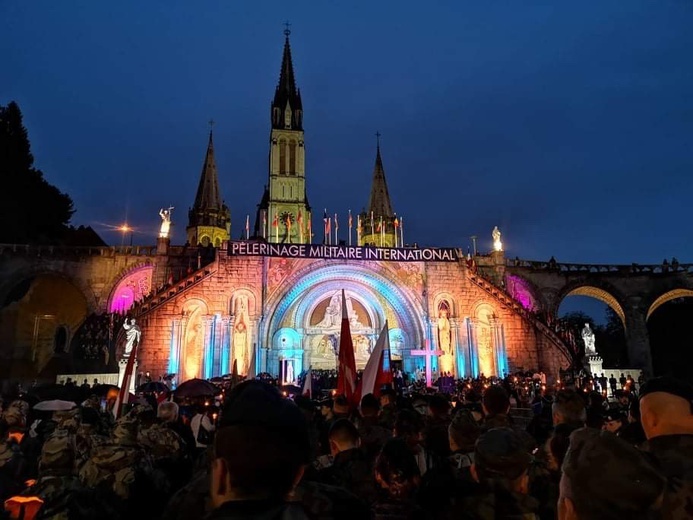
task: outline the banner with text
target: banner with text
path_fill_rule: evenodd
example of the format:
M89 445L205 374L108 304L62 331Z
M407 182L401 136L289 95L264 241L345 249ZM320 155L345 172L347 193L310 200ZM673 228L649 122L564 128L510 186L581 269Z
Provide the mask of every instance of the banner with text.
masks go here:
M375 247L340 246L311 244L277 244L254 242L237 242L229 242L228 249L229 256L267 256L293 258L300 258L360 260L395 261L426 261L455 262L459 260L456 248L397 248Z

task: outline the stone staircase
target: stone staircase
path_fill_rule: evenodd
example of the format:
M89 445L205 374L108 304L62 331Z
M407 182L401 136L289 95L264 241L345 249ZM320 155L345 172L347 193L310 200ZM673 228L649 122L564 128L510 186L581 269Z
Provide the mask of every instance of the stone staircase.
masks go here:
M207 266L192 273L188 276L175 283L163 288L149 298L143 300L141 304L132 310L135 318L140 318L196 285L209 278L217 272Z
M543 334L557 347L571 364L573 360L569 354L570 350L561 337L530 313L508 293L479 274L469 272L468 276L471 281L503 305L511 309L521 316L524 320L537 329Z

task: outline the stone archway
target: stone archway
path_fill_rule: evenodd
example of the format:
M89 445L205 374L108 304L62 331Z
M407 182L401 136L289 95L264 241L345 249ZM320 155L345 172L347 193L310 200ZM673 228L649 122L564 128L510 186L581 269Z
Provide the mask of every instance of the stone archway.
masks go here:
M598 300L609 306L620 318L625 330L626 327L626 315L622 306L618 298L614 295L612 291L589 284L582 284L568 289L558 296L554 312L554 314L557 314L561 304L568 296L587 296Z
M117 283L114 284L108 300L108 311L124 314L134 305L134 303L143 299L151 292L154 269L153 265L142 265L129 270L121 276Z
M44 273L17 281L12 289L7 292L0 313L0 337L5 338L7 343L0 346L0 356L11 362L2 367L5 377L35 377L57 354L64 354L75 332L88 315L89 307L87 298L79 288L66 277L50 273Z
M676 299L683 298L689 298L693 297L693 290L684 288L678 288L669 291L663 294L656 298L649 308L646 315L646 320L648 320L655 311L660 307L666 303Z

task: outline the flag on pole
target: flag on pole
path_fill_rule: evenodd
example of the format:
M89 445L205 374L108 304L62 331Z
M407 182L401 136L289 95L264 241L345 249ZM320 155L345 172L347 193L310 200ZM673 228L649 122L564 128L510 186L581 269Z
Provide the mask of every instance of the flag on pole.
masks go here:
M246 232L246 240L250 239L249 238L249 226L250 228L249 221L249 216L247 213L246 220L245 228Z
M300 243L304 243L303 236L303 222L302 213L300 209L299 210L297 220L299 231L299 239Z
M324 222L324 236L323 243L327 244L327 238L329 234L328 223L328 216L325 207L324 212L323 220Z
M374 215L373 211L371 211L370 216L370 220L371 234L373 235L375 234L374 221Z
M123 379L115 404L112 411L116 420L121 416L123 406L129 402L130 388L134 370L134 365L139 344L136 344L131 351L127 361Z
M400 229L400 242L402 248L403 246L404 248L405 244L403 236L403 217L400 217L399 223Z
M338 230L339 228L337 214L336 212L334 215L335 238L334 243L336 246L338 243Z
M351 211L349 208L348 213L348 226L349 234L348 245L351 246L352 244L352 235L353 221Z
M309 244L312 243L312 223L311 225L312 219L312 215L309 214L308 222L307 226L308 238L308 242Z
M399 232L398 234L399 228L399 221L396 215L395 216L394 222L395 234L395 247L398 247L399 237Z
M359 215L357 215L357 246L360 246L361 244L361 216Z
M274 228L275 236L275 242L278 242L278 226L279 228L278 219L278 213L276 209L275 210L274 218L272 224Z
M332 226L331 221L331 217L328 217L327 222L327 243L330 244L331 244L331 232Z
M312 398L312 369L309 369L306 373L304 382L303 387L301 393L304 397Z
M388 322L386 321L370 357L365 367L359 387L359 392L357 392L359 399L372 392L378 398L383 386L392 383L392 378Z
M267 210L262 210L263 224L262 230L263 232L263 238L267 239Z
M342 290L342 320L340 334L340 338L338 362L338 372L337 393L345 396L351 405L356 405L355 401L356 397L356 368L352 338L351 339L349 320L345 294L344 290Z

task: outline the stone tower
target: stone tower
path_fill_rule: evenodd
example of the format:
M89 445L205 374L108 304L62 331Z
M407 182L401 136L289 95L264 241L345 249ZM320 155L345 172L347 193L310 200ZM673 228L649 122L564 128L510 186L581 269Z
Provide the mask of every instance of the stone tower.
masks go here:
M381 155L379 141L379 133L378 138L375 164L369 201L367 209L360 216L360 222L361 228L359 245L373 245L379 247L389 247L402 246L399 242L398 228L399 222L393 211L386 180Z
M223 204L220 196L218 178L214 155L213 134L210 129L208 146L195 200L193 207L189 211L189 222L186 230L187 240L190 245L198 245L220 247L224 241L228 241L230 236L230 212L228 207Z
M290 243L294 244L311 242L310 208L307 198L305 176L305 149L303 125L303 112L300 91L296 86L289 38L290 32L287 27L285 31L285 40L282 62L279 80L271 106L271 124L269 162L269 181L259 205L255 228L255 236L266 238L268 242Z

